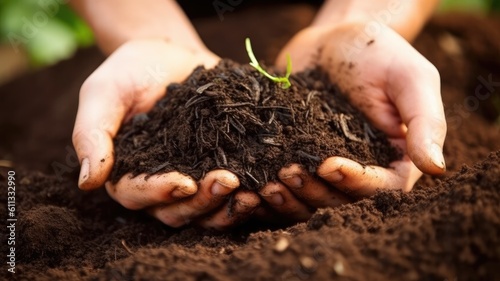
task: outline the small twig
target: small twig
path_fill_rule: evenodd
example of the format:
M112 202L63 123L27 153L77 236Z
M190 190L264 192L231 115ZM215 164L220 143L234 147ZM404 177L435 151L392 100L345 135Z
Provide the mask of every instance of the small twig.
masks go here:
M167 162L164 162L166 163L161 164L158 166L154 168L149 171L150 174L154 174L158 172L169 165L171 163Z
M229 141L234 145L236 145L235 141L225 132L221 129L217 130L219 131L225 136L228 141Z
M229 118L229 122L240 134L244 135L246 133L246 129L245 128L237 119L231 117Z
M132 250L127 246L125 240L122 239L121 242L122 245L128 253L133 255L134 254Z
M268 124L270 124L274 121L275 117L275 113L273 110L271 113L271 116L268 122Z
M227 159L225 154L222 148L218 147L217 148L217 154L221 156L222 160L222 164L223 166L227 166L228 162L227 164ZM217 158L216 160L218 160ZM220 164L219 166L221 166Z
M351 133L348 126L347 121L351 119L351 117L349 116L345 116L345 115L341 113L340 116L340 124L343 132L345 136L349 139L353 141L360 142L364 142L363 140L359 138L355 135Z
M365 138L367 142L370 142L370 137L374 139L376 138L376 136L370 127L370 125L369 124L365 122L364 124Z
M323 102L322 105L323 108L332 113L336 113L335 112L326 102Z
M261 94L259 82L252 76L249 76L250 81L251 79L253 91L255 96L254 98L256 103L260 100L260 92Z
M120 145L129 138L129 137L137 132L135 129L133 129L123 135L121 138L120 143ZM134 145L135 147L135 142Z
M307 96L306 103L306 105L310 105L309 104L312 99L313 98L317 95L320 94L318 91L314 90L312 91L310 91Z
M254 103L248 102L243 102L239 103L225 104L216 105L218 106L216 107L231 108L235 107L250 106L254 106Z
M239 78L245 78L246 76L246 75L240 68L239 68L232 69L232 72L239 76L241 77Z
M317 156L309 154L301 150L298 150L297 153L300 157L307 158L316 162L320 162L321 160L321 158Z
M248 91L244 93L249 97L247 98L252 99L253 92L248 85L245 84L240 82L240 83L237 84L239 85L247 90Z
M195 104L203 102L211 99L211 97L207 96L194 96L188 100L185 104L186 109L187 108Z
M218 147L219 143L219 130L216 130L216 135L215 146Z
M258 126L262 126L265 124L261 122L261 120L254 115L250 114L246 112L238 112L242 115L243 119L253 123L254 124Z
M198 94L202 94L205 90L214 85L214 84L215 83L212 82L208 83L199 87L196 91Z
M272 97L272 95L268 95L270 96L265 97L262 102L261 104L263 105L267 103ZM266 89L268 89L267 87ZM265 93L265 90L264 91Z
M164 146L168 145L167 144L167 131L165 127L163 130L163 136Z
M204 118L201 118L200 123L198 127L198 131L196 133L195 137L197 137L197 142L198 140L198 136L199 134L199 138L202 144L206 144L207 143L204 138L203 135L203 122ZM200 148L201 150L201 147Z
M245 174L255 182L255 183L260 184L260 182L251 174L247 171L245 171Z
M262 143L265 144L266 144L279 147L283 145L282 144L278 142L277 143L273 137L262 137L261 140Z
M292 109L288 107L282 106L257 106L254 108L259 109L279 109L288 111L292 111Z

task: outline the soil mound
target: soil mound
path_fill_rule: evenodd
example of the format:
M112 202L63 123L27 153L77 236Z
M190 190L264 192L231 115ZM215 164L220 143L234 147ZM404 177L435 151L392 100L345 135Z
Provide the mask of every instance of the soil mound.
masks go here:
M350 105L347 100L319 69L298 73L290 77L292 87L285 89L264 76L248 65L240 65L229 60L223 60L213 69L197 68L184 83L169 86L166 94L148 114L137 115L131 122L123 127L115 139L115 165L111 179L116 182L127 173L137 175L142 173L151 174L178 170L199 180L208 171L218 168L228 169L239 177L242 188L253 190L260 188L269 181L276 180L279 169L293 163L301 164L313 173L317 165L330 156L342 156L366 165L371 164L387 167L390 162L401 156L390 144L385 135L371 126L357 109Z

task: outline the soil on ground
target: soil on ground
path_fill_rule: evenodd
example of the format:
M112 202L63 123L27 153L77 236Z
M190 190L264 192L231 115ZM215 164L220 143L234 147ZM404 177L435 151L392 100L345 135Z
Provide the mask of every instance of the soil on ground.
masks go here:
M500 280L500 131L492 105L499 95L500 67L500 17L481 18L460 15L436 16L413 44L439 69L442 79L442 91L449 128L444 150L448 171L441 177L423 176L411 192L384 191L356 203L318 210L309 221L282 228L251 223L243 225L230 232L220 233L191 227L172 229L139 212L126 210L108 197L104 190L85 193L77 189L78 164L71 146L71 133L78 99L77 94L82 82L104 58L94 49L82 50L72 59L49 68L29 74L0 87L0 129L2 136L0 143L1 160L12 160L16 174L16 259L16 276L11 276L4 261L0 275L1 280L365 280ZM246 53L239 47L246 37L252 37L255 53L264 54L263 61L271 62L279 49L291 35L312 20L314 9L308 5L282 6L277 15L263 10L259 15L251 8L226 13L224 23L217 18L196 20L196 25L205 41L214 52L242 63L247 63ZM5 229L0 249L3 257L7 255L7 233ZM1 168L0 186L6 191L5 176L9 168ZM7 192L1 192L0 202L7 202ZM1 218L6 218L8 210L0 207Z

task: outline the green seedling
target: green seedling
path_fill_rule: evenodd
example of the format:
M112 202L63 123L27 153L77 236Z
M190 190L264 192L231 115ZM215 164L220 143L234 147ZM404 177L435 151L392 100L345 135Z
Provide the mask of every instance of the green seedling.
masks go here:
M278 77L271 75L259 65L259 63L256 58L252 50L251 44L249 38L246 38L245 43L247 52L251 61L250 64L252 66L265 76L271 80L275 82L280 84L283 89L288 89L291 85L289 79L292 69L292 65L290 55L287 55L287 64L286 73L284 77Z

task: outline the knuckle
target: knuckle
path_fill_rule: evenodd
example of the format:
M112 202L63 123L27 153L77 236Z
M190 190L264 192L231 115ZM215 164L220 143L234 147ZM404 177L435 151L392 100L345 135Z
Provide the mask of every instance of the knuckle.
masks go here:
M80 97L82 97L97 93L99 91L95 91L95 89L99 89L101 86L105 85L106 81L105 79L100 79L100 74L99 76L98 72L95 72L92 74L85 80L80 88Z
M81 140L85 138L85 131L81 129L80 129L76 124L72 134L72 140L73 144L75 147L79 144Z
M222 231L227 230L232 227L233 227L235 223L232 221L227 220L223 220L213 225L213 228L219 231Z
M132 200L128 200L124 199L126 200L118 200L119 203L125 208L131 210L139 210L143 208L141 205L136 202Z
M433 81L440 82L440 78L441 79L439 71L436 66L429 61L428 60L424 60L424 61L421 65L421 71L432 79Z
M178 228L183 226L189 223L190 220L187 217L183 218L182 216L176 215L164 215L158 217L159 220L166 225L167 225L174 228Z
M199 195L194 198L193 199L189 207L199 212L200 211L202 211L209 207L211 203L214 199L212 198L208 195L202 192L200 192Z
M447 130L447 123L444 117L444 116L441 118L437 118L436 125L436 126L442 130L443 130L444 135L445 134Z
M219 230L217 231L222 231L227 230L234 226L236 223L234 218L229 218L225 216L221 217L214 218L206 221L201 222L200 225L205 228Z

